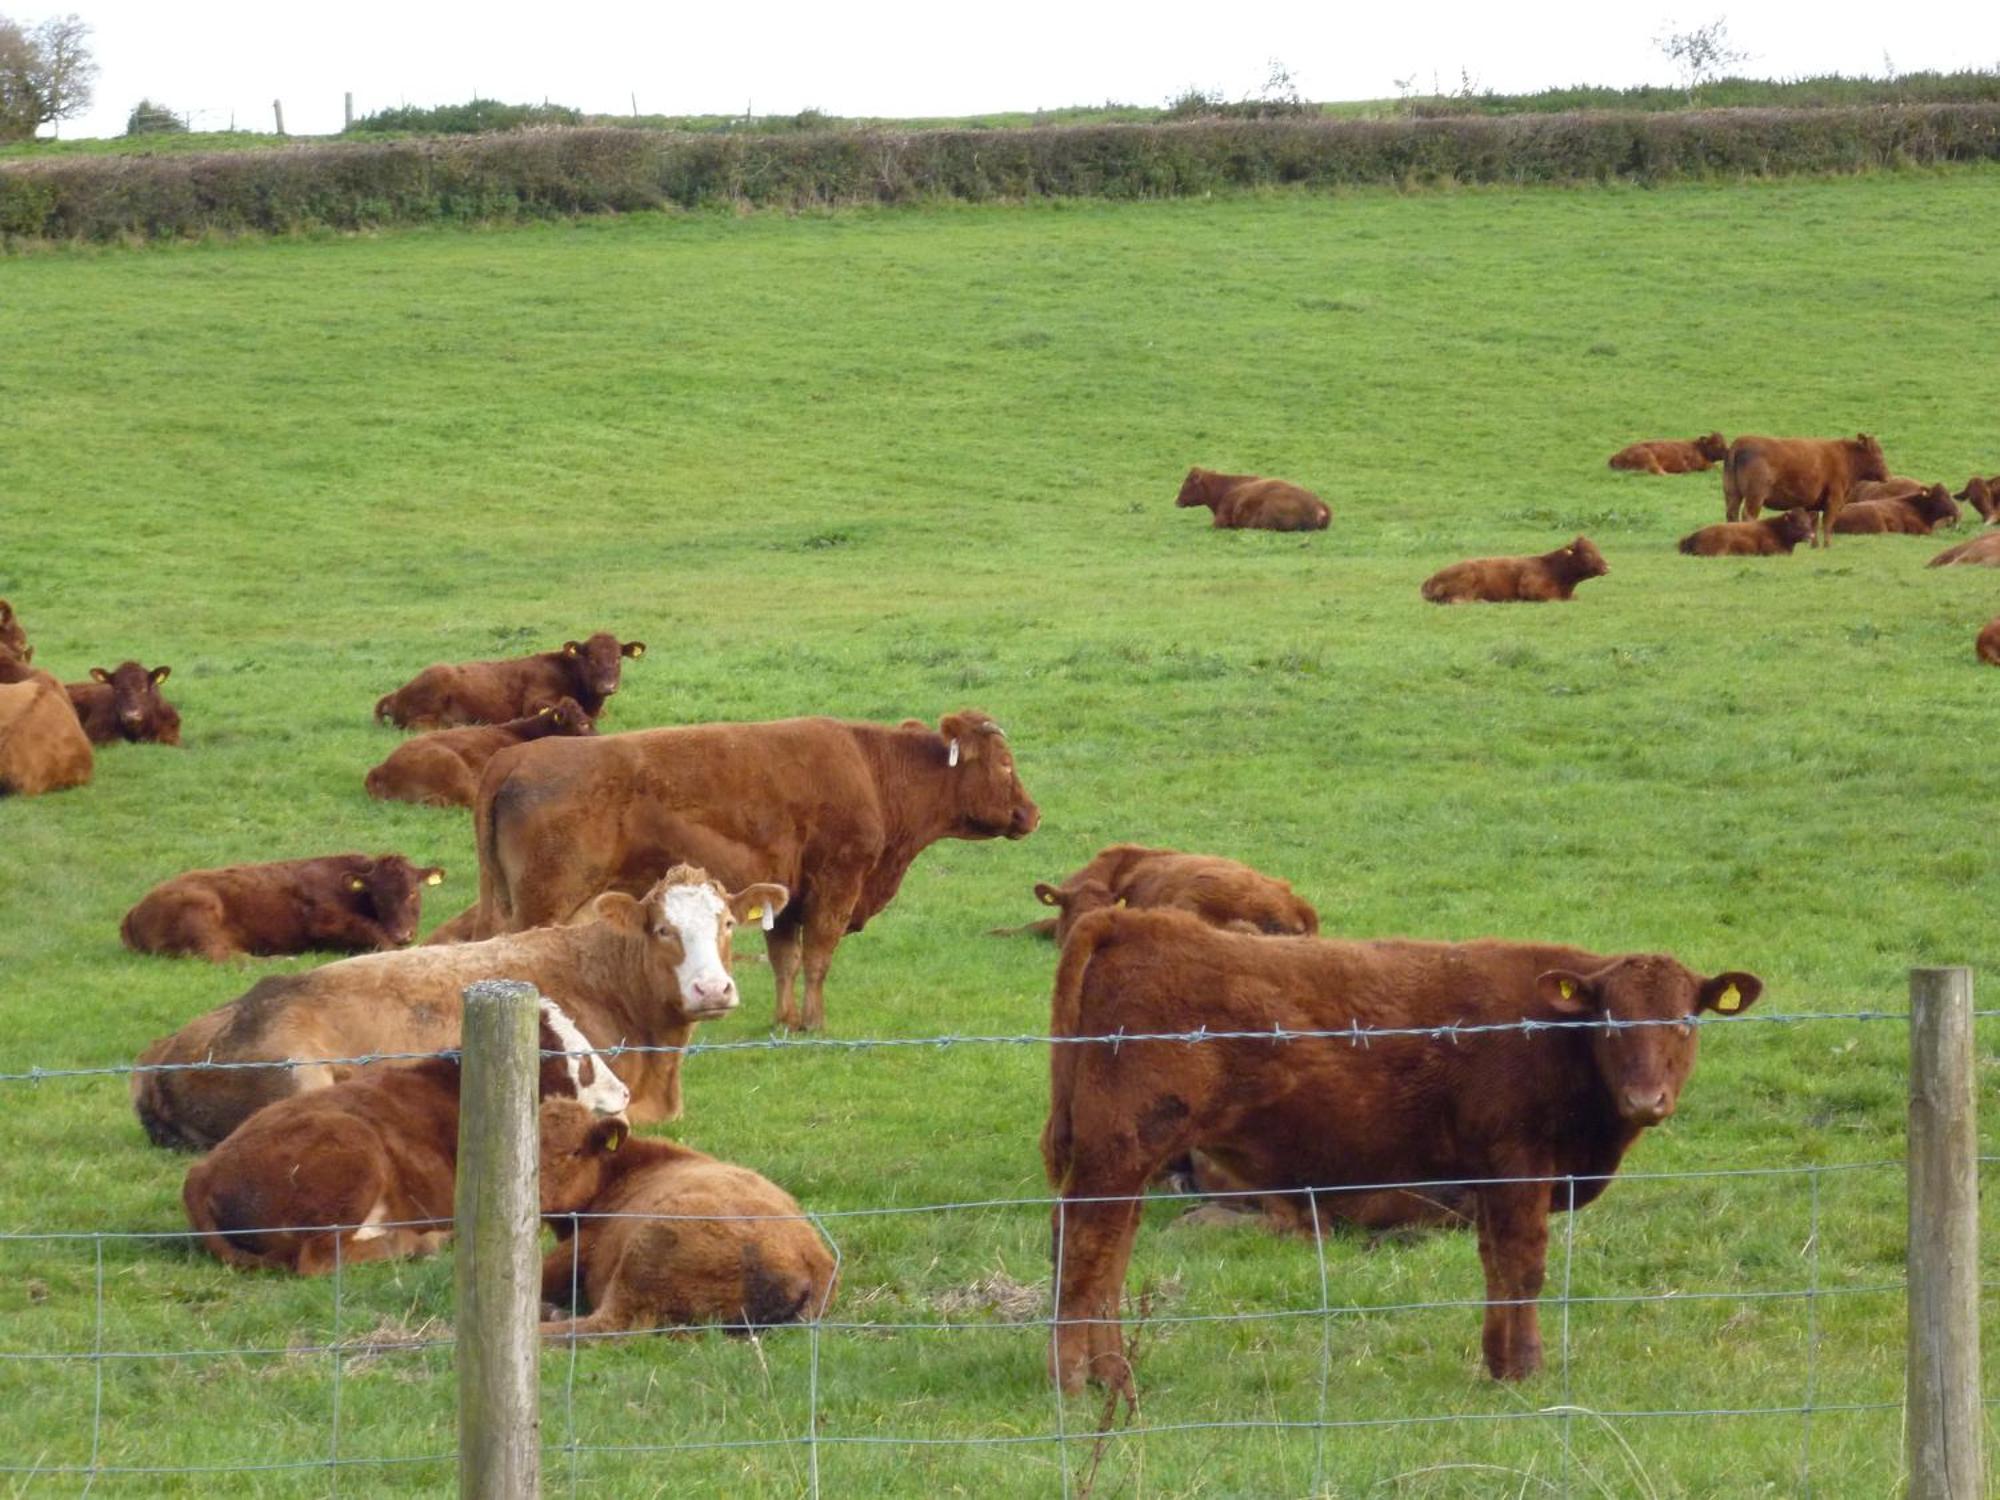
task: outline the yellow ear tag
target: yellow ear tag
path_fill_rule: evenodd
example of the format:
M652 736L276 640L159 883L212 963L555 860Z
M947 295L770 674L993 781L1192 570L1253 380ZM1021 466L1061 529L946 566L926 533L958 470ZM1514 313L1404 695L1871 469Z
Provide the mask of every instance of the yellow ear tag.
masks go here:
M762 916L763 910L762 906L753 906L748 911L746 915L747 919L752 920L756 920Z
M1575 985L1571 980L1566 979L1559 981L1559 992L1562 998L1566 1000L1573 998L1575 993Z
M1715 1002L1715 1007L1719 1012L1733 1013L1740 1009L1742 1002L1737 985L1731 984L1720 993Z
M434 872L426 876L424 883L428 886L436 886L442 883L444 878L443 874L439 872Z
M360 892L366 889L366 881L358 877L350 878L348 889L354 892Z
M618 1149L623 1137L619 1134L615 1133L607 1138L605 1150L606 1148L607 1153L614 1152Z

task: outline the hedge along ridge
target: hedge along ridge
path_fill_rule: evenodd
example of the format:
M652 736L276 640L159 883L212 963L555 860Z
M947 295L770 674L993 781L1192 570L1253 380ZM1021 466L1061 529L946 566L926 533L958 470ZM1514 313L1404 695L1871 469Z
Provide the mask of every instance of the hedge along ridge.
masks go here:
M592 213L735 204L793 209L827 205L1079 197L1154 198L1269 185L1310 186L1568 183L1821 173L2000 159L2000 103L1803 110L1731 110L1669 114L1622 112L1384 121L1268 120L913 132L838 130L792 134L679 134L615 128L544 128L481 136L309 144L268 150L150 156L73 156L0 162L0 238L62 240L169 239L217 231L267 231L544 218Z

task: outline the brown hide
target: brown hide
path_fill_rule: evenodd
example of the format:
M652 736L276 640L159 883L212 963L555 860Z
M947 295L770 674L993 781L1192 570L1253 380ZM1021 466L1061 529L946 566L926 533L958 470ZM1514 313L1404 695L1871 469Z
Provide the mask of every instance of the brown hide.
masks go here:
M17 613L8 600L0 597L0 660L13 660L24 664L32 661L33 651Z
M120 928L123 943L133 951L202 957L218 962L239 954L273 956L318 951L366 952L404 947L415 937L424 887L442 882L442 867L417 867L401 854L348 854L190 871L160 883L126 913Z
M1984 627L1977 638L1975 645L1977 658L1983 663L2000 666L2000 618L1996 618Z
M2000 532L1992 532L1977 536L1948 548L1932 559L1926 566L1934 567L1961 564L2000 567Z
M1263 529L1297 531L1325 529L1330 522L1330 509L1316 494L1290 482L1256 476L1222 474L1197 467L1190 470L1176 499L1177 507L1204 506L1211 509L1215 529Z
M586 1198L582 1219L553 1218L560 1243L544 1260L542 1300L577 1311L580 1316L543 1323L547 1336L599 1335L639 1329L709 1325L739 1332L823 1317L835 1289L835 1260L795 1200L765 1177L667 1140L631 1138L610 1151L592 1150L592 1136L578 1119L571 1146L549 1129L543 1140L543 1179L561 1182L567 1195Z
M886 907L918 853L941 838L1024 837L1036 827L1040 814L1020 783L1005 737L986 714L970 710L944 717L937 730L812 718L641 731L589 739L550 739L504 751L488 764L475 806L482 930L507 933L563 920L601 890L640 890L675 862L699 863L730 885L775 879L797 894L767 936L781 1024L812 1029L824 1024L823 986L836 944ZM806 977L803 1012L793 1009L793 986L802 961Z
M1634 443L1614 454L1608 462L1610 468L1665 475L1704 471L1727 455L1727 445L1719 431L1693 440L1651 440Z
M21 682L0 684L0 795L38 795L88 784L93 772L93 750L61 685L45 675L26 667L30 675Z
M1681 539L1677 549L1685 555L1706 556L1789 555L1797 545L1811 540L1814 524L1808 513L1798 510L1785 510L1754 521L1724 522L1703 527Z
M522 658L434 664L375 704L375 717L403 728L429 730L472 724L502 724L532 715L543 706L573 698L593 720L604 712L607 700L619 690L623 659L644 655L643 641L620 642L609 632L598 632L584 641L568 641L560 649Z
M178 711L159 694L158 685L171 674L168 665L147 669L136 661L126 661L115 669L91 668L89 681L64 685L77 717L93 745L152 742L177 747L181 742L181 720Z
M1941 526L1956 526L1961 518L1959 508L1940 484L1918 493L1851 502L1843 508L1832 529L1842 534L1886 534L1927 535Z
M1864 480L1856 482L1850 492L1848 499L1850 505L1858 502L1907 498L1923 493L1927 487L1921 482L1906 476L1892 476L1883 480Z
M1318 930L1318 913L1283 881L1229 858L1123 844L1106 847L1060 885L1037 884L1036 899L1059 910L1051 935L1060 944L1083 912L1121 903L1136 908L1172 908L1184 910L1213 925L1269 934L1314 935Z
M1570 600L1580 582L1606 575L1609 571L1600 552L1588 538L1580 535L1569 545L1538 556L1481 558L1451 564L1431 576L1421 587L1422 598L1435 603L1484 602L1546 602Z
M499 750L553 735L587 736L597 733L592 719L573 698L566 697L531 714L499 725L476 725L421 734L403 744L367 773L364 784L369 796L384 800L401 800L437 806L472 806L483 767Z
M1732 441L1723 471L1726 520L1756 519L1764 507L1806 509L1817 517L1816 545L1823 546L1857 482L1889 478L1881 446L1872 435L1860 434L1852 439L1786 439L1743 435Z
M1959 492L1955 492L1953 498L1967 503L1988 523L2000 522L2000 476L1985 478L1973 475Z
M1487 1287L1485 1361L1496 1378L1521 1378L1541 1364L1535 1302L1542 1285L1549 1213L1572 1203L1546 1179L1576 1177L1574 1207L1595 1200L1642 1129L1670 1115L1695 1061L1694 1011L1738 1011L1756 1000L1762 982L1741 972L1704 979L1663 954L1608 957L1566 947L1485 940L1465 943L1257 938L1216 930L1181 913L1108 910L1084 916L1062 952L1052 999L1053 1036L1124 1036L1117 1045L1061 1045L1051 1048L1051 1109L1042 1139L1046 1171L1061 1195L1052 1226L1060 1257L1053 1371L1066 1390L1092 1378L1130 1389L1116 1318L1144 1186L1167 1160L1198 1150L1251 1191L1288 1195L1307 1213L1319 1187L1466 1183L1472 1189ZM1608 1018L1662 1022L1631 1030L1556 1029L1429 1038L1218 1040L1197 1044L1133 1041L1141 1033L1314 1031Z

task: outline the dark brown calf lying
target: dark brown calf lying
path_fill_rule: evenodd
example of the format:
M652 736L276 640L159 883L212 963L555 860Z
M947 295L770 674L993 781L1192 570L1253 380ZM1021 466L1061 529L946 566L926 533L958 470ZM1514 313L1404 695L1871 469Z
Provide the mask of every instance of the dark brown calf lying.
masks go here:
M1693 440L1656 440L1634 443L1614 454L1608 462L1610 468L1664 475L1704 471L1725 458L1728 445L1720 432L1714 432Z
M1811 540L1814 525L1808 513L1796 510L1785 510L1759 520L1717 523L1699 529L1680 540L1678 548L1682 554L1698 556L1769 555L1789 555L1797 545Z
M1318 913L1284 881L1223 857L1121 844L1107 847L1058 886L1039 882L1034 889L1039 902L1058 909L1058 917L1030 928L1064 942L1075 921L1086 911L1122 904L1136 908L1172 908L1184 910L1213 925L1269 934L1310 935L1318 933Z
M122 741L180 745L180 713L159 694L158 685L167 679L172 669L165 665L148 670L136 661L127 661L111 671L92 667L89 682L64 685L78 719L92 745L109 745Z
M1147 1181L1178 1153L1200 1151L1250 1190L1291 1196L1297 1214L1310 1217L1319 1188L1392 1184L1468 1184L1486 1277L1485 1358L1494 1377L1523 1378L1542 1363L1536 1303L1543 1284L1549 1213L1596 1200L1643 1129L1670 1116L1696 1059L1695 1012L1737 1013L1757 1000L1762 982L1743 972L1704 978L1664 954L1605 956L1556 945L1258 938L1220 931L1178 912L1101 911L1082 917L1063 950L1051 1000L1055 1037L1123 1036L1118 1044L1051 1047L1051 1107L1042 1142L1046 1169L1061 1198L1053 1217L1057 1294L1052 1370L1066 1391L1090 1378L1130 1390L1131 1373L1119 1346L1118 1307ZM1365 1048L1340 1039L1131 1041L1142 1033L1310 1032L1522 1022L1633 1021L1637 1026L1494 1031L1454 1037L1375 1036Z
M1286 481L1247 475L1232 475L1191 467L1176 500L1177 507L1207 506L1212 512L1212 525L1220 530L1249 528L1294 531L1325 529L1330 522L1330 509L1315 493Z
M834 1291L835 1261L793 1197L758 1174L666 1140L632 1138L610 1153L591 1151L589 1136L578 1137L579 1160L565 1163L560 1142L545 1136L543 1176L557 1175L580 1188L589 1182L581 1219L552 1218L560 1243L544 1260L543 1301L580 1312L578 1316L542 1323L548 1336L608 1334L635 1329L715 1325L738 1331L823 1317Z
M87 784L93 774L93 752L64 691L52 678L20 663L11 663L22 667L25 675L22 681L0 683L0 795L37 795Z
M1587 537L1578 536L1570 545L1538 556L1481 558L1455 563L1436 572L1421 587L1422 598L1435 603L1482 602L1545 602L1570 600L1580 582L1609 573L1601 553Z
M382 800L401 800L437 806L473 806L481 772L492 757L510 746L553 735L591 735L597 732L591 719L574 699L566 697L531 714L504 724L462 727L422 734L400 746L366 774L365 787L370 796Z
M119 931L126 946L136 952L197 956L220 962L238 954L273 956L319 951L364 952L404 947L413 940L420 913L422 887L443 881L442 867L415 867L401 854L350 854L190 871L158 884L125 915Z
M646 645L638 640L621 643L609 632L598 632L584 641L567 641L560 649L522 658L434 664L375 704L375 717L405 728L430 730L469 724L506 724L566 698L574 699L593 720L603 713L608 699L619 690L623 659L641 657Z
M1940 483L1914 494L1855 501L1843 508L1832 529L1841 534L1889 534L1926 535L1941 526L1956 526L1962 517L1959 508Z

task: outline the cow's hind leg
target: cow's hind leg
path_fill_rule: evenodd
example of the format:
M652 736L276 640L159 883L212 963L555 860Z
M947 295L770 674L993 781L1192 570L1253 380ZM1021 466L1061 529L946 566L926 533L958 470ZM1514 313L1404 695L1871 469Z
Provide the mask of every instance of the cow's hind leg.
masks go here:
M800 925L795 923L787 927L781 918L779 926L766 936L766 949L774 980L776 1002L775 1015L776 1025L798 1030L800 1023L794 1000L794 991L801 958Z
M824 986L836 946L848 930L850 919L860 895L859 877L839 889L817 891L802 925L804 956L804 992L802 1025L805 1030L818 1030L824 1027Z
M1074 1394L1087 1380L1122 1392L1129 1400L1134 1394L1132 1371L1123 1351L1119 1318L1120 1301L1139 1222L1146 1175L1075 1172L1052 1213L1052 1244L1056 1291L1051 1350L1051 1372L1063 1391Z

